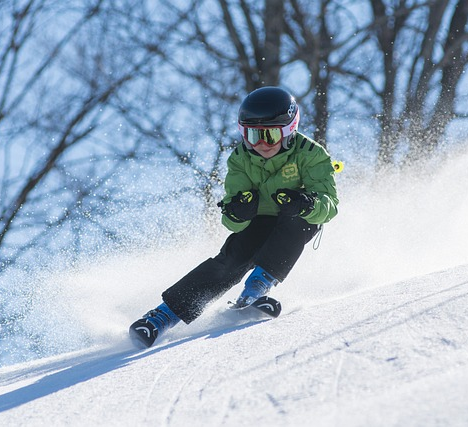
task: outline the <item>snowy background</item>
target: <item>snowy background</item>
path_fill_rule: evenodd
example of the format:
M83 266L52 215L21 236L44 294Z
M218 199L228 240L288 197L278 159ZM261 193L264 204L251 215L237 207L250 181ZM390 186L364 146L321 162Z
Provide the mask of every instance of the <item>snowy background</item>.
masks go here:
M31 333L26 337L12 333L8 342L2 343L0 378L0 426L81 425L166 426L468 426L468 199L466 194L468 154L463 151L418 169L370 178L348 166L337 178L341 200L339 216L327 225L318 251L309 246L288 279L272 293L283 303L283 313L277 320L264 320L226 310L228 301L240 293L239 285L208 308L202 317L190 325L177 325L153 348L141 352L132 348L127 337L128 324L160 302L160 293L205 258L215 255L228 234L220 225L217 234L208 238L200 231L179 245L143 251L119 253L76 263L74 268L51 266L49 271L36 272L27 312L20 324ZM30 349L33 341L37 342L37 353Z

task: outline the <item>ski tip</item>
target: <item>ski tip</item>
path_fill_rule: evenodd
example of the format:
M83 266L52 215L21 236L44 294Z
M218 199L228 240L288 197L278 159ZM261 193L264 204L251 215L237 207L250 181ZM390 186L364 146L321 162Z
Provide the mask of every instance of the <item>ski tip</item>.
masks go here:
M269 316L276 318L280 315L282 309L281 304L279 301L271 297L263 296L256 300L252 305L252 306L261 311Z
M233 310L243 310L249 308L254 308L270 317L277 318L280 314L282 309L281 304L279 301L271 297L263 296L251 303L247 303L247 301L233 303L235 302L228 301L229 308Z
M139 349L143 349L151 347L154 343L157 337L158 330L149 322L143 319L139 319L130 326L129 331L129 335L133 345Z

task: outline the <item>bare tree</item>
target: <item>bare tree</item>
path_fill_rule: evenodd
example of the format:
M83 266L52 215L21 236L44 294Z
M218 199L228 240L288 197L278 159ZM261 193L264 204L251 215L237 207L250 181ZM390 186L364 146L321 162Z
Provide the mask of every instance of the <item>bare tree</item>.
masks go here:
M468 21L468 0L460 0L452 3L447 0L420 2L387 2L380 0L371 1L374 18L371 31L375 34L382 57L384 84L382 90L378 94L381 100L382 110L379 116L381 125L379 152L380 163L393 163L396 150L404 143L407 147L405 156L408 161L429 156L440 144L449 123L456 117L457 86L467 65L468 57L466 48L468 40L466 29Z
M285 49L289 54L287 63L298 61L303 63L309 71L310 78L307 86L302 89L298 97L315 128L314 139L326 147L327 141L326 137L330 115L329 100L331 89L331 77L330 56L338 48L333 41L334 33L331 28L333 20L329 10L332 2L328 0L323 0L313 3L296 0L289 0L288 11L284 17L286 32L293 49Z
M72 236L80 236L82 227L88 222L99 227L99 219L108 216L110 210L109 201L117 198L118 190L110 188L111 178L130 160L143 155L141 138L129 138L114 131L112 142L101 135L115 127L120 113L113 103L122 91L141 87L141 81L154 66L158 57L141 50L132 42L131 33L122 30L130 25L128 14L135 2L118 5L101 0L78 2L72 7L56 8L56 1L32 1L1 5L4 29L8 34L0 48L0 82L2 89L0 96L1 167L0 172L0 266L10 265L29 249L40 246L44 249L58 244L52 237L57 229L66 222L73 223ZM153 34L155 40L164 37L164 29L161 25ZM44 31L44 23L53 19L56 24L50 31ZM103 224L101 232L108 237L116 236ZM70 245L69 239L63 239L62 245ZM139 14L143 7L139 4Z

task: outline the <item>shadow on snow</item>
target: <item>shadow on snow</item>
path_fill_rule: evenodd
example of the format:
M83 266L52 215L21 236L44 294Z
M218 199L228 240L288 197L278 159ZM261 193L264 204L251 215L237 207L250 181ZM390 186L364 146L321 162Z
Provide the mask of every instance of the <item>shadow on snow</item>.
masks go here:
M216 338L229 333L247 328L268 321L268 319L262 319L230 327L208 331L187 337L161 346L143 350L131 349L112 354L102 354L102 350L92 354L78 356L70 360L54 362L38 371L59 371L46 375L33 383L6 393L0 396L0 412L6 411L67 388L121 368L136 360L155 354L200 338Z

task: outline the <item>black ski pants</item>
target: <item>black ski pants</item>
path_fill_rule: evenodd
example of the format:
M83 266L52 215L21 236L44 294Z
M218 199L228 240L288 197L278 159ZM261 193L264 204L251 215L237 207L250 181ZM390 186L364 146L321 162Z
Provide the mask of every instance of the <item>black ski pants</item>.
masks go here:
M251 222L247 228L238 233L234 233L229 236L216 257L209 258L168 289L162 293L163 299L175 314L186 323L190 323L200 315L207 304L221 296L236 284L240 282L246 273L255 266L260 266L281 282L286 278L303 251L305 244L309 242L318 231L320 226L309 224L300 217L272 216L257 216Z

